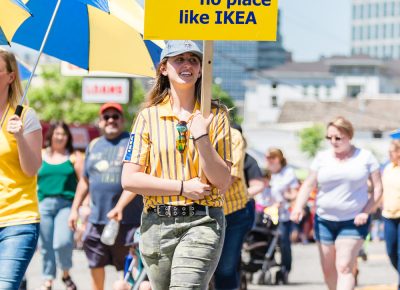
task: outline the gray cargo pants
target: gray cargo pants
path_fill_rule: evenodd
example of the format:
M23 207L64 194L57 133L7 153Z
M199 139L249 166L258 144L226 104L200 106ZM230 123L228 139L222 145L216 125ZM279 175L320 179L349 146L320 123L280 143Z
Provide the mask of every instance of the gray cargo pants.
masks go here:
M196 215L189 217L160 217L154 213L143 213L142 217L140 249L145 267L153 290L167 290L171 289L178 290L204 290L208 288L208 284L218 264L222 249L224 240L225 228L225 218L222 208L210 208L209 215L201 216Z

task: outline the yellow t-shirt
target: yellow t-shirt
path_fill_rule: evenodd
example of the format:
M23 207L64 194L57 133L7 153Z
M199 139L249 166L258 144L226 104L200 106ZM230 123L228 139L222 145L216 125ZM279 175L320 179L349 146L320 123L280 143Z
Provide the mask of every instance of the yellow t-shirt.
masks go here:
M37 191L37 185L36 176L32 177L26 176L23 172L20 165L18 153L17 142L13 135L8 133L6 129L6 125L9 119L14 113L15 109L11 107L6 116L0 132L0 227L25 224L36 223L40 221L39 217ZM25 121L25 115L27 108L25 107L22 114L22 120Z
M383 189L383 208L382 215L386 218L400 218L400 166L396 166L392 163L388 164L384 170L382 177Z
M178 132L176 126L179 121L177 117L173 114L169 96L162 103L142 110L138 115L133 127L131 138L124 161L141 165L146 167L146 173L159 178L178 180L188 180L200 176L199 167L199 156L190 132L188 132L188 138L185 151L181 154L176 148L176 140L178 136ZM224 161L230 162L231 158L230 127L229 120L226 112L219 108L213 108L212 112L214 116L209 129L209 138L215 149ZM182 196L181 197L178 191L176 196L144 196L144 202L145 208L149 207L153 208L158 205L189 205L194 203L193 201ZM197 203L206 206L223 207L223 196L217 188L212 188L212 194L204 199L195 202ZM196 103L195 111L200 108L199 103Z
M232 159L231 176L236 178L225 194L225 198L224 211L225 215L230 214L246 207L247 201L248 201L247 190L245 183L244 168L245 150L245 146L243 138L241 134L237 129L231 128L232 150Z

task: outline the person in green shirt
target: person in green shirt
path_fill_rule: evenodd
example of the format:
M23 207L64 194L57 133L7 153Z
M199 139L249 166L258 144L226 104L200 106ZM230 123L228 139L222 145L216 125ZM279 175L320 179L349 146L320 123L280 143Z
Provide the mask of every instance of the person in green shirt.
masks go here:
M68 290L75 290L76 287L70 276L69 271L72 266L73 233L69 228L67 222L75 192L77 185L78 178L82 173L83 159L80 153L74 151L72 136L68 126L63 122L59 122L52 125L46 134L45 143L46 148L42 153L43 162L38 174L38 188L39 208L41 216L40 235L41 252L43 260L43 270L44 281L41 290L51 290L53 281L56 277L56 260L63 273L62 279Z

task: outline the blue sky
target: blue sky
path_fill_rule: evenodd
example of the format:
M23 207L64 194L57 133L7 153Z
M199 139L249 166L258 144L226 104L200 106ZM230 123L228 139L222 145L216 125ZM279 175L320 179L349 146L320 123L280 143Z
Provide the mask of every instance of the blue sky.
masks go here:
M299 61L308 61L317 59L321 56L350 54L351 38L351 0L279 0L279 4L281 11L281 30L283 35L285 48L292 52L294 60Z
M323 55L325 56L349 54L350 50L351 14L351 0L279 0L279 5L281 9L281 26L285 48L293 53L293 59L297 61L310 61L318 59ZM143 0L138 0L139 3L143 3Z

